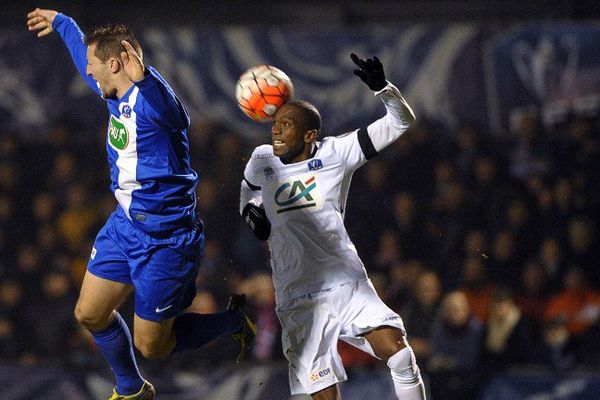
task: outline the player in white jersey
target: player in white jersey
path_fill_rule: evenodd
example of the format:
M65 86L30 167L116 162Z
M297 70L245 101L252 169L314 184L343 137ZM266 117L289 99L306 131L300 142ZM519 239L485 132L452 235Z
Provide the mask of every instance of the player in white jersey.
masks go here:
M397 398L405 400L421 400L425 398L423 383L400 316L385 305L377 295L344 225L345 205L353 172L368 160L403 134L414 120L414 114L396 87L385 79L383 68L377 57L362 59L352 53L351 58L360 69L354 71L375 93L385 106L387 115L364 128L338 136L318 139L322 119L314 106L304 101L289 101L277 110L272 128L272 144L257 147L248 161L241 186L240 211L258 238L269 242L273 278L277 303L276 310L282 326L283 351L289 362L289 381L292 394L310 394L314 400L340 399L338 383L347 379L337 348L338 338L386 362L390 369Z

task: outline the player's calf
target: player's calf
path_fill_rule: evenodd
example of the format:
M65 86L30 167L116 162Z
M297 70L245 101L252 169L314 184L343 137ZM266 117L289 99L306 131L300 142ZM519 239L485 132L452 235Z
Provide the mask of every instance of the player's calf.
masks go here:
M175 345L175 335L172 329L172 320L160 321L162 322L147 321L135 316L134 319L134 345L146 359L157 359L164 358L170 355Z
M419 368L416 363L415 357L411 347L407 346L389 358L387 364L390 369L393 381L394 388L398 399L407 400L425 400L425 391Z

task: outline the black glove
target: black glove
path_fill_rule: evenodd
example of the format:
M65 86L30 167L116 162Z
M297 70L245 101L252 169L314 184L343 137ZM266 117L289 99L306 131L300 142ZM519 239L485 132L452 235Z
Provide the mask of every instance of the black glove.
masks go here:
M243 210L242 215L252 230L254 234L259 240L264 241L269 238L271 229L271 225L269 221L266 216L264 209L256 206L252 204L247 204Z
M383 67L377 56L371 58L363 59L359 58L355 53L351 53L351 59L360 69L354 70L354 74L358 76L362 81L366 83L369 88L374 91L378 91L384 88L387 84Z

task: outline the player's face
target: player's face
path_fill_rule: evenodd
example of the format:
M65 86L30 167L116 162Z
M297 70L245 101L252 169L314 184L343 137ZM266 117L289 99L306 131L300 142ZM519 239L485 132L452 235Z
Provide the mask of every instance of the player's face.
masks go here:
M300 128L301 113L298 107L290 104L284 104L276 112L272 129L272 137L273 151L274 155L289 163L297 162L306 159L305 151L309 143L305 142L304 137L304 133Z
M86 74L98 82L103 98L111 98L116 96L116 87L111 80L113 75L110 66L111 62L111 58L105 62L102 61L95 55L96 45L94 42L88 46L86 56L87 54L87 59Z

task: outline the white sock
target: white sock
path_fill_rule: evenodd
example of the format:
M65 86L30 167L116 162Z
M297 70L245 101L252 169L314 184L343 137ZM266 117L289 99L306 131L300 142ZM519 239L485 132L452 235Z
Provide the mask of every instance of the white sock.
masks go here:
M425 391L423 383L412 348L408 346L390 357L387 364L390 369L393 381L395 392L398 400L425 400Z

